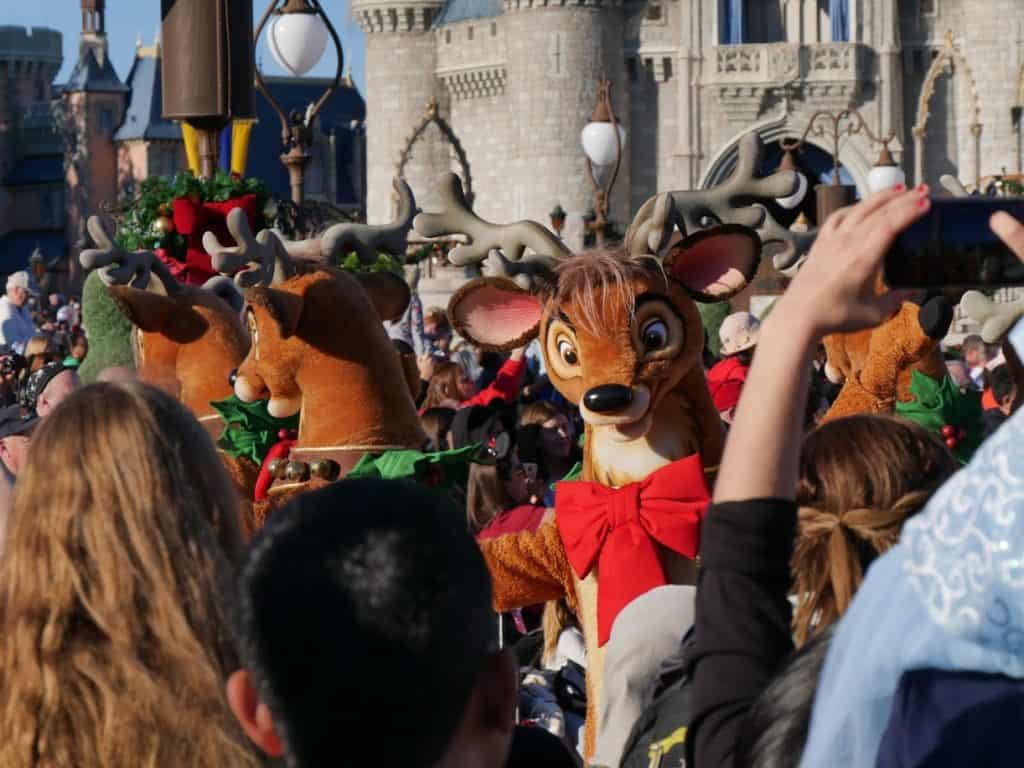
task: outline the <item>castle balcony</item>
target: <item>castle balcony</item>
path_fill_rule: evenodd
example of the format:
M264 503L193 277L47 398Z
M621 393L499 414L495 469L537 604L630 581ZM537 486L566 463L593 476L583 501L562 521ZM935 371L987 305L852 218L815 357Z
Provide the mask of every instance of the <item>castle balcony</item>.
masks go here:
M742 124L754 121L763 113L769 97L786 93L792 98L801 96L814 109L840 109L855 106L861 97L861 86L870 76L870 49L860 43L828 42L810 44L788 43L765 43L716 46L712 48L710 73L704 78L730 120Z

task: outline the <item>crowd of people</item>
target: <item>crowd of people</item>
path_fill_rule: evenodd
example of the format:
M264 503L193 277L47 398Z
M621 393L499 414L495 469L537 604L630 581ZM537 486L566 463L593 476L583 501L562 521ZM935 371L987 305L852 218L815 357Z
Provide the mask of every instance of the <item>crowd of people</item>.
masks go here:
M403 319L387 328L397 347L417 354L420 383L417 403L430 454L475 449L464 481L445 491L404 480L344 479L295 498L246 543L240 528L239 500L205 428L171 395L117 373L84 387L75 370L88 353L78 302L36 292L28 273L14 274L0 303L2 395L0 457L7 472L0 486L0 706L6 727L0 751L2 766L324 766L351 763L449 768L583 765L588 661L579 618L565 599L495 615L490 577L477 542L538 527L551 512L560 483L579 478L586 434L578 410L553 389L537 342L502 355L460 342L443 310L411 304ZM928 189L884 191L835 215L824 225L801 271L763 321L746 312L732 314L704 343L709 394L728 436L701 531L698 582L657 587L619 612L604 650L605 671L596 743L587 763L594 766L912 766L1016 764L1024 690L1024 597L1018 552L1024 544L1022 419L1013 375L1001 352L970 336L949 360L950 375L961 390L977 390L984 403L987 441L965 467L939 434L890 415L860 415L819 423L838 389L827 380L820 344L826 334L872 328L894 312L907 295L876 288L880 264L894 237L928 210ZM992 228L1024 261L1024 225L1000 213ZM1010 336L1024 353L1024 330Z

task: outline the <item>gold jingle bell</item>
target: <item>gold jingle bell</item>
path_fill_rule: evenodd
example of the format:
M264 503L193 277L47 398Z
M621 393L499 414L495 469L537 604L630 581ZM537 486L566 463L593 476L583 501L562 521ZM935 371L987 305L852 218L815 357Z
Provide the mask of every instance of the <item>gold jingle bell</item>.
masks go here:
M308 463L297 461L289 461L285 470L285 479L294 482L303 482L308 480L310 476L310 468Z
M333 481L340 475L340 465L335 461L328 459L322 459L313 462L310 466L311 476L328 481Z
M284 471L288 462L286 459L279 458L275 458L268 463L267 470L271 477L277 479L283 479L284 475Z

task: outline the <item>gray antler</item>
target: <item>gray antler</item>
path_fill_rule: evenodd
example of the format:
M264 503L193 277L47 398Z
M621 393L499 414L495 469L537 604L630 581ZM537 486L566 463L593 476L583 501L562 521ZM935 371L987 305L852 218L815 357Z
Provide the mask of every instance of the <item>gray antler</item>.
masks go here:
M968 197L969 193L960 180L956 177L950 174L945 174L940 177L940 185L955 197Z
M794 233L778 224L763 205L770 200L788 196L794 192L798 183L795 171L778 171L767 177L758 177L758 170L763 154L763 145L759 136L752 131L742 137L739 144L737 167L728 180L719 186L703 190L675 191L651 197L641 206L626 235L626 243L631 253L657 253L651 246L652 238L664 244L666 227L676 228L684 235L705 228L707 219L719 223L735 223L757 229L766 249L782 248L774 254L774 264L779 270L792 267L813 242L817 232ZM671 199L671 207L661 199L667 194Z
M288 279L295 273L295 266L278 236L270 230L263 230L254 238L244 211L240 208L235 208L227 214L227 229L238 245L232 247L224 246L212 232L206 232L202 240L205 250L210 254L213 267L217 272L234 277L235 283L242 288L278 283Z
M125 285L144 290L149 290L169 296L180 291L180 285L157 255L151 251L128 252L119 246L100 218L94 215L87 220L87 229L97 248L83 250L78 259L85 270L97 270L101 280L107 285ZM150 281L154 275L157 279Z
M1024 299L1019 299L1015 301L997 303L978 291L972 291L965 292L961 300L960 308L965 315L980 326L980 334L985 342L990 344L999 342L1024 314Z
M449 172L440 178L437 191L443 206L441 213L421 213L415 217L414 228L424 237L437 237L463 233L469 242L455 247L448 255L449 261L457 267L487 261L492 251L499 251L503 258L489 262L496 272L509 274L507 265L530 262L534 265L533 271L546 269L569 254L569 250L555 235L538 223L531 221L521 221L505 225L493 224L477 216L466 201L459 176ZM531 255L524 258L526 249L532 251Z

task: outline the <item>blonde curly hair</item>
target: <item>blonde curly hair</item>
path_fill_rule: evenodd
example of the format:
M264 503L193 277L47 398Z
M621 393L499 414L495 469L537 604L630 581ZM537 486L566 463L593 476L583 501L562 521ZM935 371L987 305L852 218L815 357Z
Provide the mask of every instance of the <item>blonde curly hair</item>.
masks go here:
M116 768L123 766L256 766L259 762L227 707L223 683L238 665L227 622L216 598L241 550L236 498L208 436L196 420L168 395L142 384L95 384L72 395L41 423L32 440L26 468L18 479L5 547L0 560L0 709L6 732L0 743L0 766L64 766Z

